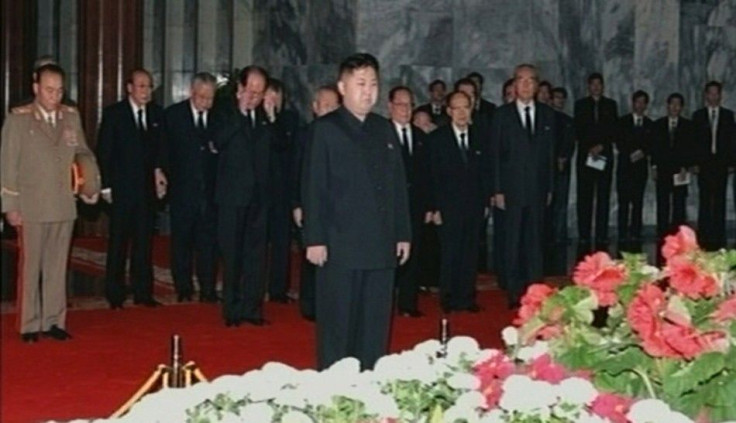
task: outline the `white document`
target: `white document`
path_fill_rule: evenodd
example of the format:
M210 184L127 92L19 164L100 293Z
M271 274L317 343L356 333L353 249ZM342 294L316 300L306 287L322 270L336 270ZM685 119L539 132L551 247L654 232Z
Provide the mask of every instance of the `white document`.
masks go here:
M691 176L690 172L682 172L673 175L673 185L676 186L682 186L689 185L691 181Z
M595 169L599 171L604 171L606 167L607 163L607 159L603 156L599 156L595 157L592 155L588 155L586 162L586 166Z

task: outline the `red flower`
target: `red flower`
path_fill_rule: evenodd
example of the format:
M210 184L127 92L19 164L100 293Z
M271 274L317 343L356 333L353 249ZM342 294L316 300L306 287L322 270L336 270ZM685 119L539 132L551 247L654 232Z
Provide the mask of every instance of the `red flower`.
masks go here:
M517 317L513 322L514 325L519 326L523 325L539 313L545 300L557 292L557 289L541 283L540 283L530 285L521 300L521 305Z
M601 417L609 419L613 423L628 423L626 416L633 401L629 398L613 394L605 393L601 393L592 403L591 408L593 413Z
M695 232L690 228L684 225L679 227L679 231L674 235L666 236L664 244L662 248L662 256L668 261L674 257L689 253L690 252L699 249Z
M609 306L615 304L618 299L615 290L627 277L626 270L624 266L615 263L607 253L603 252L598 252L588 256L581 262L577 266L573 275L573 281L579 285L588 287L593 290L597 297L599 305L604 306Z
M728 320L736 320L736 294L729 296L731 297L719 305L716 311L712 314L712 318L717 322L722 323Z
M639 290L627 309L627 320L633 331L637 333L642 340L642 347L649 354L656 357L677 357L678 353L667 344L662 336L661 331L662 323L660 316L666 311L666 303L663 291L655 285L651 284L647 284Z
M690 298L695 299L711 297L717 295L719 291L717 280L711 275L704 271L695 263L683 256L675 256L668 263L668 269L672 288Z
M532 361L530 365L529 377L536 380L543 380L555 384L561 382L566 376L566 371L564 367L552 361L550 354L543 354Z
M485 396L488 407L492 408L497 405L502 393L502 385L504 380L514 373L516 367L511 360L504 354L498 353L486 360L474 366L474 374L480 381L480 391Z
M680 355L684 358L689 360L694 358L703 352L703 347L699 341L698 334L694 327L688 325L686 326L664 323L661 331L665 342L673 348Z

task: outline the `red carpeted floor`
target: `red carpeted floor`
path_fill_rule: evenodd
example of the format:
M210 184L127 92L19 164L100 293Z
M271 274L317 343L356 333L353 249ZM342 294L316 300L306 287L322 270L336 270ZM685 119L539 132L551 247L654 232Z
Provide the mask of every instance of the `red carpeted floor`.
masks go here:
M23 344L14 329L15 314L4 314L0 323L2 334L0 369L0 421L5 423L42 421L48 419L68 420L73 418L107 416L128 399L159 363L168 363L169 337L175 333L182 335L186 360L194 360L210 379L223 374L239 374L270 361L279 361L301 368L314 366L314 325L299 317L297 304L282 305L266 303L265 315L273 324L263 327L244 326L237 328L226 328L222 323L219 306L197 304L171 305L156 309L130 307L123 310L80 310L68 312L68 327L75 339L65 342L42 339L38 344ZM479 292L479 302L485 310L479 314L462 313L450 315L452 334L473 336L484 346L500 346L500 329L510 322L512 315L506 309L504 296L499 290ZM420 300L420 306L427 316L417 319L398 317L394 320L391 347L392 351L405 349L425 339L437 336L440 314L435 295L424 295Z

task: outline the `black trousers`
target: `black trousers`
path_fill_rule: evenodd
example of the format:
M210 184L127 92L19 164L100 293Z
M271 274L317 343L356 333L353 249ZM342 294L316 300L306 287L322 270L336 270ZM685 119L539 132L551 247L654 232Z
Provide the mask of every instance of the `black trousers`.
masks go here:
M686 204L688 192L688 186L673 187L673 174L669 172L658 174L656 185L657 225L657 235L660 239L673 232L680 226L687 222L686 209Z
M217 214L213 203L203 201L199 204L181 204L173 200L170 205L171 225L170 247L171 253L171 270L176 290L179 295L191 296L193 292L193 284L192 279L194 263L196 262L196 272L201 296L215 296L216 269L217 263Z
M400 312L404 312L417 311L418 294L420 270L420 258L419 251L421 251L422 230L424 225L421 217L412 217L412 229L411 252L409 260L403 265L398 267L396 271L397 307Z
M438 227L433 224L428 224L423 226L422 231L422 236L421 247L417 252L419 256L419 266L420 268L419 285L426 287L435 287L439 286L439 278L441 266L441 257L440 250L439 231Z
M619 240L637 239L641 239L643 212L643 207L644 193L648 175L648 171L646 163L642 160L641 164L622 166L620 165L617 171L618 222L618 228Z
M262 304L264 292L264 282L263 278L264 268L266 236L266 211L256 206L245 207L221 206L219 210L218 223L218 234L220 249L223 259L223 315L226 320L233 321L241 321L245 319L257 319L262 317Z
M482 212L469 212L465 213L442 213L443 223L440 227L440 241L441 263L439 286L440 290L440 301L443 308L454 310L462 310L474 304L476 292L475 288L479 237L478 228L482 219Z
M543 231L544 209L543 205L525 206L507 207L505 214L505 246L504 251L507 291L510 301L516 301L520 299L529 284L540 279L543 275Z
M609 205L612 177L613 160L609 159L605 171L600 171L587 167L584 162L577 161L577 197L578 231L580 241L587 242L591 241L593 210L594 199L596 204L595 223L595 234L596 242L608 242Z
M494 268L497 278L499 287L506 290L505 273L504 267L505 261L504 253L505 245L505 219L505 212L506 211L493 206L493 254Z
M371 369L379 358L387 353L389 338L395 269L347 269L327 263L324 267L317 267L316 272L316 324L318 369L324 369L344 357L354 357L359 360L363 369Z
M699 236L703 242L703 246L707 249L716 250L725 246L726 240L725 231L726 225L726 198L728 171L726 167L718 164L711 164L709 165L701 165L698 177L699 193L699 203L698 222Z
M290 255L291 251L291 211L288 201L274 201L269 208L268 221L268 241L270 245L270 250L269 259L270 264L269 269L270 277L268 289L270 298L281 298L286 296L289 286Z
M570 184L570 179L571 173L570 168L567 163L563 172L555 172L555 183L551 208L551 218L549 222L552 240L557 243L563 243L567 241L568 237L568 211Z
M152 241L154 229L155 210L153 202L142 198L137 200L126 199L114 201L111 207L109 226L109 242L106 263L106 298L111 305L118 305L123 303L126 297L125 278L125 268L130 254L130 272L129 277L135 302L152 299L153 290Z

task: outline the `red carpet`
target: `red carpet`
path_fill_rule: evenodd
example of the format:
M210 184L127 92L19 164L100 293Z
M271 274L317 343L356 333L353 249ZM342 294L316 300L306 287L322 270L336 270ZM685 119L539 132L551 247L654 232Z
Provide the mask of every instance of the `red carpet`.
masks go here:
M219 305L188 304L152 309L130 307L121 311L101 310L79 310L68 313L68 328L75 338L67 343L43 339L37 344L27 345L22 343L13 328L15 314L2 315L1 377L0 420L5 423L42 421L48 419L68 420L73 418L107 416L128 399L159 363L168 363L169 337L176 332L183 336L185 360L195 360L207 377L212 378L224 374L239 374L259 366L268 361L279 361L301 368L314 366L314 325L300 318L297 305L266 304L266 316L273 324L262 328L252 327L227 328L222 324ZM454 335L471 335L484 346L500 346L500 330L509 323L512 316L506 309L503 293L495 291L479 292L479 302L485 310L479 314L454 314L450 316L451 330ZM394 321L391 347L393 351L405 349L424 339L437 336L440 315L436 295L421 297L420 308L428 314L419 319L397 317Z

